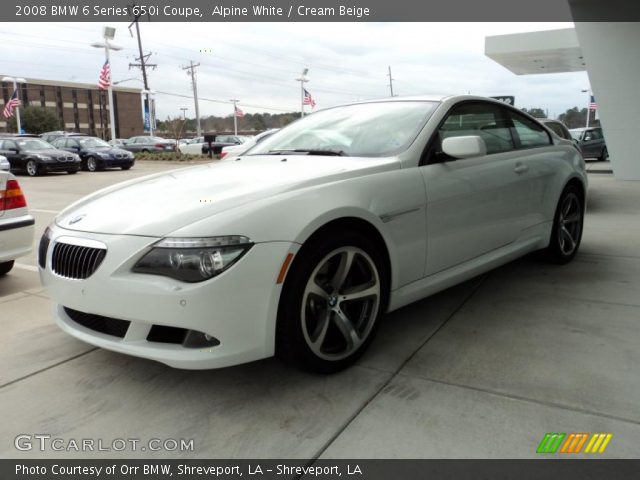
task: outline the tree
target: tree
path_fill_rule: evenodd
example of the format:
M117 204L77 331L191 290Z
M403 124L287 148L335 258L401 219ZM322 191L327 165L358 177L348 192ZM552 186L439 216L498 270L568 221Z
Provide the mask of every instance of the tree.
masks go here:
M578 111L578 107L574 107L559 115L558 119L564 123L568 128L580 128L586 126L587 110L585 107ZM595 119L595 113L593 110L590 115L589 126L599 126L600 124L599 120Z
M535 107L537 108L526 109L528 108L523 108L520 110L534 117L535 118L544 118L548 117L544 109Z
M184 136L185 126L185 120L181 118L173 118L167 117L166 121L162 122L162 129L160 126L159 121L157 125L158 129L169 134L171 138L178 139L182 138Z
M29 106L20 108L21 122L21 127L26 133L39 134L50 131L59 130L63 128L61 119L59 118L54 109L45 108L33 106ZM9 120L8 124L9 130L17 130L17 122L15 116Z

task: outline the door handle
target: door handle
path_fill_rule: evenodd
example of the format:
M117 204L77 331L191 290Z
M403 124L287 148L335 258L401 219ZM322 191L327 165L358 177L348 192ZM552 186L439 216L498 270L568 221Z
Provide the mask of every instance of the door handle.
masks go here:
M520 174L527 172L529 169L530 168L526 165L520 163L515 165L514 171L515 173Z

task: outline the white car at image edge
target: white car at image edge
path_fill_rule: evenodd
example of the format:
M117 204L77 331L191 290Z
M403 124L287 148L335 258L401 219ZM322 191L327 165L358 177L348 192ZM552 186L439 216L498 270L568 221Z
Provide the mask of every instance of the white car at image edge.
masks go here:
M26 255L31 251L33 242L35 220L28 212L26 199L15 176L8 171L0 170L0 276L6 275L13 267L16 258ZM0 164L4 157L0 157Z
M340 370L351 364L368 348L382 315L534 251L544 249L552 261L565 264L575 256L581 240L587 185L584 161L572 142L560 139L531 117L497 101L475 96L388 98L332 108L302 118L269 137L241 157L135 179L92 194L63 210L42 237L39 250L40 279L55 303L55 320L64 331L93 345L187 369L218 368L276 355L322 373Z

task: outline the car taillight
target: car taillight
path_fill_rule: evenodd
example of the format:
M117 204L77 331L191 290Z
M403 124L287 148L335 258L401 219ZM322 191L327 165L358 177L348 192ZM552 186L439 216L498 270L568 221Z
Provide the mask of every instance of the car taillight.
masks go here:
M8 180L6 186L6 190L0 192L0 210L7 210L26 207L27 206L26 199L21 189L17 180Z
M226 156L228 152L226 152L222 151L220 154L220 159L222 159Z
M160 144L156 144L155 147L158 148L164 149L165 146L164 145L159 143Z

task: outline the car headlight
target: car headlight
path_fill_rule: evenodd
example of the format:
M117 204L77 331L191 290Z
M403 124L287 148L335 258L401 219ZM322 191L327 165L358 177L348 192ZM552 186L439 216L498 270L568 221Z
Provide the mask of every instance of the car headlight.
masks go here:
M52 160L52 157L45 155L38 154L36 155L35 155L38 159L46 161Z
M104 152L96 152L97 156L101 157L99 158L107 159L111 157L112 156L108 153Z
M235 264L253 245L248 237L234 235L199 238L166 238L154 244L149 252L137 262L133 268L133 272L152 274L165 276L189 283L199 282L215 277Z

